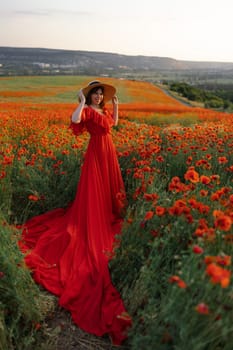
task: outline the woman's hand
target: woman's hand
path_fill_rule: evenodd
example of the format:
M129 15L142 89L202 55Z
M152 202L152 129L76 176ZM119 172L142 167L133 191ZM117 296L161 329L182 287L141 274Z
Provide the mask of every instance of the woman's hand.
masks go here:
M113 113L114 125L117 125L118 123L118 98L115 94L112 98L113 108Z
M73 123L80 123L81 121L82 112L85 106L86 100L86 99L85 95L84 95L82 90L79 90L78 94L79 102L80 102L77 107L75 111L73 112L72 117L71 119Z
M78 93L79 101L84 104L85 104L86 100L86 98L84 94L83 93L82 88L81 91L80 89Z
M118 103L118 98L115 94L112 98L112 101L113 105L117 105Z

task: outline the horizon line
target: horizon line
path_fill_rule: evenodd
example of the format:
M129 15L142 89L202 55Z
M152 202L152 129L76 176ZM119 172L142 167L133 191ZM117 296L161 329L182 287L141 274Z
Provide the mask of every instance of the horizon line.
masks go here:
M8 46L2 45L4 46L0 46L0 50L2 48L23 49L33 49L50 50L69 51L80 52L84 52L101 53L117 55L121 56L136 57L160 58L169 59L177 61L188 62L203 63L207 63L211 62L212 63L233 64L233 61L221 61L213 60L215 61L209 60L202 60L182 59L178 59L173 57L167 56L157 56L153 55L137 54L126 54L114 52L106 51L87 50L77 49L72 49L56 48L42 47L32 46L34 47L28 46Z

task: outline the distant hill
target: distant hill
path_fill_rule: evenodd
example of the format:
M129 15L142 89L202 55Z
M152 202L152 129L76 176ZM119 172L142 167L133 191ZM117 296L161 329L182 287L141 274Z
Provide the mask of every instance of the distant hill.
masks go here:
M213 62L200 62L176 60L172 58L151 56L134 56L103 52L66 50L56 49L33 48L0 47L0 75L29 74L64 74L105 75L112 75L119 74L124 75L136 73L143 73L171 71L177 71L182 72L187 71L224 72L233 76L233 63Z

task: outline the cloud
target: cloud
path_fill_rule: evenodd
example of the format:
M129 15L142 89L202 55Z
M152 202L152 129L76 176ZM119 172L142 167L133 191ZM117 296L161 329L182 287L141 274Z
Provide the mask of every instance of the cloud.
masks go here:
M16 10L11 13L18 16L43 16L47 17L54 16L89 16L93 14L92 12L71 10L55 9L37 9L33 10Z

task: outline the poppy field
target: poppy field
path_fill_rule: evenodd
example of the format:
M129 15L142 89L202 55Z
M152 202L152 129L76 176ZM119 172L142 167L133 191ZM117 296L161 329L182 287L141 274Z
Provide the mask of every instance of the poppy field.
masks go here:
M126 189L127 203L124 214L124 223L120 246L116 250L110 265L113 281L120 293L134 322L126 345L128 349L231 350L233 342L233 280L232 276L233 228L233 114L184 105L151 83L111 78L100 79L116 86L120 105L119 125L112 130L113 141L116 147ZM1 224L0 245L0 349L31 349L43 331L46 297L31 278L30 272L24 265L22 256L17 247L20 232L19 225L30 217L54 208L67 206L74 197L84 155L89 136L85 133L76 138L69 129L70 117L77 103L77 91L93 78L88 77L13 77L0 79L0 216Z

